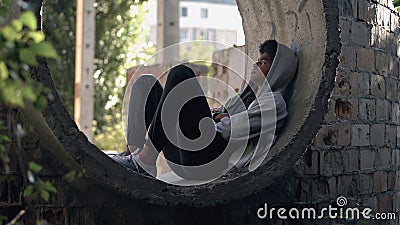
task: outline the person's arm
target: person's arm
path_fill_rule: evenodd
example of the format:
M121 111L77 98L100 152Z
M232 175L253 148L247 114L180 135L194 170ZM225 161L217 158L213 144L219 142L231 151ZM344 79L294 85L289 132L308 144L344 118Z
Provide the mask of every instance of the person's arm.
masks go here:
M274 133L275 129L276 121L286 117L287 113L285 103L281 95L272 96L276 94L269 94L260 98L258 102L252 105L249 109L239 113L231 115L228 117L224 117L220 119L220 122L216 123L216 130L221 133L222 137L227 140L237 141L241 141L250 139L254 137L259 136L263 133ZM276 102L274 101L279 99L280 100ZM261 105L257 103L261 102Z

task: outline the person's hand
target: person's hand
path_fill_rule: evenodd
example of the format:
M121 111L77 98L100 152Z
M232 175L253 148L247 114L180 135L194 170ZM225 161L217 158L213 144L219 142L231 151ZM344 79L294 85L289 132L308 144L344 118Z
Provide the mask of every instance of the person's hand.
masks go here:
M126 149L126 150L122 152L117 154L119 156L128 156L132 153L129 151L128 145Z
M127 145L127 149L126 156L129 156L131 154L136 154L139 148L137 146L133 145Z
M229 117L229 114L227 113L222 113L218 114L213 117L215 122L220 122L222 118L227 117Z

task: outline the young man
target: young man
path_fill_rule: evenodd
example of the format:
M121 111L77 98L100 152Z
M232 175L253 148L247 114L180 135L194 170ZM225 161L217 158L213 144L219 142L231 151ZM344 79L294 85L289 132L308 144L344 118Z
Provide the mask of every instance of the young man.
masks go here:
M260 58L254 65L248 86L244 90L239 97L233 97L221 108L210 110L203 92L191 69L182 65L174 67L169 73L164 89L158 82L155 77L147 75L142 76L133 84L129 108L127 135L128 149L132 154L125 156L118 156L113 159L126 167L144 174L156 175L155 163L159 152L163 152L173 171L183 178L194 179L207 179L214 178L202 171L188 172L187 168L196 168L209 163L219 158L228 151L231 156L238 149L242 149L233 163L239 168L249 164L251 170L257 167L263 160L282 127L287 115L286 104L283 97L297 70L297 57L289 48L272 40L266 40L259 48ZM253 150L242 155L245 147L250 146ZM215 170L224 171L225 165ZM147 130L149 139L145 140ZM214 123L210 124L213 119Z

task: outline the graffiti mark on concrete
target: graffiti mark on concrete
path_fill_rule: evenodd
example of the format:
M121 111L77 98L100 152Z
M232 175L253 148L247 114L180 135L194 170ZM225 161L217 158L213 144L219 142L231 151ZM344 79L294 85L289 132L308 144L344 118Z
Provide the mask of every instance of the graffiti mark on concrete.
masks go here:
M307 11L306 13L308 21L309 28L310 32L311 38L313 38L313 32L311 22L310 15Z
M291 10L290 10L286 12L287 15L291 15L294 16L295 20L295 26L294 24L295 33L297 33L298 27L298 23L299 21L297 13Z
M271 26L271 33L269 37L269 39L275 39L276 37L276 26L274 22L272 21L267 21L266 23Z

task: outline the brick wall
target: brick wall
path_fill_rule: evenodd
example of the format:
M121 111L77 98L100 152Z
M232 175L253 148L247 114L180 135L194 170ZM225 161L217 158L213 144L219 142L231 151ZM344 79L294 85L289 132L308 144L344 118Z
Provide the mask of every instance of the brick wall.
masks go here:
M400 153L399 64L400 49L399 40L399 16L390 0L371 1L365 0L339 0L341 40L342 46L339 65L335 82L335 86L329 101L329 111L325 117L322 127L313 141L313 145L297 163L288 176L275 184L267 193L273 193L273 189L288 183L286 197L275 202L279 204L314 205L320 207L327 204L333 204L338 196L347 196L349 206L362 206L372 208L374 212L397 212L397 220L385 221L372 221L371 224L399 224L400 198ZM343 221L326 221L326 224L342 224Z

